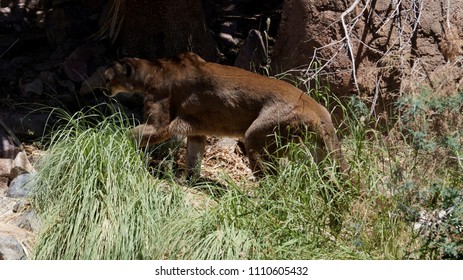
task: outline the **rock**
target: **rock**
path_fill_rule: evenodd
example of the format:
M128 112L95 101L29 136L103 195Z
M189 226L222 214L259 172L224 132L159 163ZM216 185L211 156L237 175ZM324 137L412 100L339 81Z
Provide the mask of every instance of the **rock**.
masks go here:
M39 77L43 83L43 84L52 89L56 89L58 79L58 75L54 72L50 71L41 71L39 75Z
M13 168L13 160L11 159L0 158L0 177L10 177L12 168Z
M233 36L236 32L237 26L236 22L225 22L221 24L219 37L222 43L226 45L232 46L236 46L239 42L239 39L233 37Z
M9 180L7 177L0 177L0 196L4 196L5 195L8 188L8 184Z
M25 7L26 11L33 11L37 10L41 8L42 4L43 1L39 0L32 0L26 1L22 0L24 1L19 1L19 7L24 9Z
M29 173L24 173L26 174L21 174L11 181L11 182L6 194L6 197L17 198L26 197L31 193L34 181L34 176L36 175Z
M307 64L316 58L323 61L327 60L333 55L338 54L335 59L331 62L329 71L334 73L334 75L326 76L328 81L323 80L324 83L330 83L331 88L336 95L339 91L352 89L350 71L343 70L351 66L350 61L346 51L339 52L339 45L331 46L330 44L339 39L340 45L345 43L341 40L344 36L340 29L338 23L342 13L347 9L347 3L342 2L335 4L340 1L329 0L322 3L312 0L307 1L299 0L289 0L284 2L282 16L272 56L272 70L276 73L284 72L290 69L302 66L308 68ZM320 48L323 46L330 46L326 48ZM332 69L343 69L336 71Z
M7 15L8 17L11 12L11 8L10 7L6 7L4 8L0 8L0 14L1 14L6 17Z
M4 131L0 126L0 158L9 158L13 159L19 151L19 149L14 143L13 139L8 135Z
M37 27L41 29L45 27L46 25L46 20L47 16L45 11L38 11L34 14L36 15L36 19L35 22Z
M106 88L104 73L107 67L105 66L101 66L87 79L83 82L81 88L79 92L82 96L92 93L94 89L102 88Z
M18 226L18 227L26 230L29 231L33 232L34 230L34 229L30 221L31 220L25 219L23 220L22 220ZM33 212L28 212L31 213Z
M12 211L16 214L20 214L14 220L14 221L10 223L15 225L20 228L32 232L36 232L40 229L40 224L38 218L35 211L31 209L31 205L29 201L25 199L20 199L13 207Z
M19 150L15 143L14 139L12 138L10 128L3 122L3 118L0 114L0 158L9 158L13 159L16 155Z
M71 80L75 82L81 82L88 77L90 69L98 58L98 55L104 52L104 46L85 46L79 47L72 52L65 60L62 65L62 69L65 75Z
M251 71L258 70L260 66L264 65L267 61L266 48L260 31L254 29L250 31L246 40L240 49L235 60L234 66Z
M225 150L231 153L234 153L235 149L236 151L237 143L238 143L236 139L224 137L224 138L219 139L217 143L216 144L217 148L221 150Z
M82 82L87 75L88 77L87 64L88 57L90 54L87 48L78 48L70 54L65 60L62 65L62 69L67 78L75 82Z
M23 94L27 95L32 94L42 94L44 89L44 86L42 80L38 78L37 78L30 82L25 84L23 90Z
M40 228L40 224L36 212L32 210L28 210L23 213L22 214L18 220L18 227L26 230L32 232L38 232Z
M77 42L71 41L67 41L58 45L55 50L54 50L50 56L50 59L59 62L57 66L61 65L63 60L74 50L78 47L80 46Z
M10 179L14 179L15 178L19 175L25 173L33 173L36 171L35 170L30 162L27 157L26 153L22 151L18 153L13 162L13 165L10 174Z
M4 122L19 139L35 139L40 136L43 135L46 123L51 123L53 118L51 117L49 113L33 113L25 111L18 110L10 111L3 119Z
M22 73L23 69L27 67L27 65L32 65L33 63L33 59L29 57L23 56L19 56L14 58L9 62L3 63L0 64L0 77L16 77L17 75ZM2 46L3 42L1 42L3 39L0 42L0 51L2 50ZM14 42L14 41L9 44L11 46Z
M71 93L75 93L76 92L75 87L75 83L69 80L61 80L57 83L62 87L66 89L67 89L67 91Z
M19 241L15 238L10 236L0 236L0 260L21 260L26 258L26 255L24 251L23 247Z
M32 66L33 70L40 72L45 71L50 71L51 69L56 67L60 65L59 64L58 62L54 60L49 58L47 61L37 63Z
M129 5L124 9L125 17L117 39L120 44L121 49L125 51L127 56L142 56L146 58L150 58L171 57L179 53L187 51L193 51L202 57L205 61L216 61L218 58L218 51L214 40L211 33L207 30L202 2L209 2L207 1L158 1L131 1ZM146 38L150 38L150 43L146 44Z
M15 204L14 205L12 209L13 213L20 213L28 210L29 208L30 210L31 203L26 200L20 200Z
M14 236L18 240L22 242L23 241L27 240L31 235L31 233L14 225L6 223L3 223L4 219L0 219L0 236Z
M239 42L239 40L234 38L232 35L224 33L220 33L219 36L220 40L225 44L231 46L236 46Z

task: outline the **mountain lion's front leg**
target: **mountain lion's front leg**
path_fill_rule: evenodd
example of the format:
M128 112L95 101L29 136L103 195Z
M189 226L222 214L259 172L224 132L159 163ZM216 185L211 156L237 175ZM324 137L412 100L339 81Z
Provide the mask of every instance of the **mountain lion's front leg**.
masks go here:
M138 143L140 147L145 147L154 144L163 142L169 139L171 135L170 135L168 127L162 127L160 128L146 123L139 125L131 130L131 134L134 139Z

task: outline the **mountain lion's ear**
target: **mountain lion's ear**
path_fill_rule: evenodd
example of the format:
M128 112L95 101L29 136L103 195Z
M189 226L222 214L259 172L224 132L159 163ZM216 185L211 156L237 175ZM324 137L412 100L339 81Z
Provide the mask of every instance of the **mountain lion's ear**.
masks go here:
M114 69L112 68L108 68L104 73L105 79L106 77L106 82L108 83L110 81L114 79L115 75Z
M116 62L114 66L115 69L118 74L125 76L130 76L130 75L132 71L130 70L132 70L130 65L124 62L121 63L117 62Z

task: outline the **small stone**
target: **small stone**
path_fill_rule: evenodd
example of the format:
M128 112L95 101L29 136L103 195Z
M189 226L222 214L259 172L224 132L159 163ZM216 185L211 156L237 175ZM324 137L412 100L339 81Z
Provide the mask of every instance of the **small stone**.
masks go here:
M10 174L10 179L14 179L15 178L19 175L25 173L31 173L35 172L35 170L30 162L27 157L26 153L22 151L17 154L17 155L13 162L13 165Z
M441 221L445 219L449 214L450 213L452 212L454 208L452 207L450 208L449 208L445 210L444 209L440 211L439 210L438 217L439 221Z
M68 79L74 82L80 82L84 81L89 74L88 72L91 65L91 62L97 60L97 56L103 52L105 48L98 46L82 46L75 49L64 61L61 68Z
M230 46L234 46L238 44L239 42L239 40L235 38L231 35L226 33L220 33L219 36L220 40L225 44Z
M75 83L69 80L62 80L58 81L58 84L62 87L67 89L69 91L67 92L74 93L76 91L75 88Z
M40 229L40 224L39 219L35 211L33 210L26 210L22 215L19 222L18 227L26 230L32 232L38 232Z
M13 237L9 236L0 236L0 260L21 260L26 258L26 255L24 251L23 247L19 241Z
M79 93L82 96L92 93L94 89L102 88L106 88L104 73L107 67L106 66L102 66L97 69L89 78L84 81L83 82Z
M8 16L11 12L11 8L7 7L2 8L4 7L0 8L0 13L4 15L4 16Z
M235 139L224 137L219 140L216 145L220 150L224 150L228 151L232 153L235 151L237 144L237 140Z
M26 174L21 174L18 176L13 180L11 182L6 194L7 197L17 198L26 197L30 194L32 189L34 178L34 174L28 173L24 173Z
M31 82L24 85L24 94L42 94L44 89L44 87L41 79L37 78Z
M0 177L10 177L11 171L13 167L13 160L11 159L0 158Z
M16 146L14 141L12 137L6 132L6 130L1 127L0 128L0 158L9 158L14 159L14 158L19 150Z
M23 220L22 220L20 224L19 223L18 227L23 229L29 231L33 232L33 228L29 220L25 219Z
M7 177L0 177L0 196L1 196L5 195L8 188L8 184L9 180Z
M58 76L56 73L49 71L42 71L41 73L40 71L39 77L45 85L49 87L50 88L55 89L57 84Z
M28 209L30 209L31 205L27 200L19 200L13 207L13 213L18 213L26 211Z

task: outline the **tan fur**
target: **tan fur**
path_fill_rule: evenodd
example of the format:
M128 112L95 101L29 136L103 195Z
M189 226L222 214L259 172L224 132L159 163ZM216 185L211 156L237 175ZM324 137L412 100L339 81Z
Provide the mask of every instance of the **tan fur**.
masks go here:
M306 131L313 132L316 136L316 140L324 149L318 149L315 155L319 162L329 153L337 162L343 171L347 171L347 165L342 155L339 142L334 129L329 112L325 108L299 89L285 82L256 74L238 68L206 62L194 53L185 53L175 58L151 61L135 58L127 58L117 62L104 73L113 96L121 92L130 93L144 93L144 113L145 123L134 128L132 132L135 138L140 140L140 145L144 146L165 141L173 135L187 136L187 148L186 163L188 170L193 171L200 163L205 144L205 136L223 136L236 137L243 140L252 170L257 173L262 171L261 161L266 159L265 149L271 153L275 152L274 135L277 131L286 139L301 135Z

